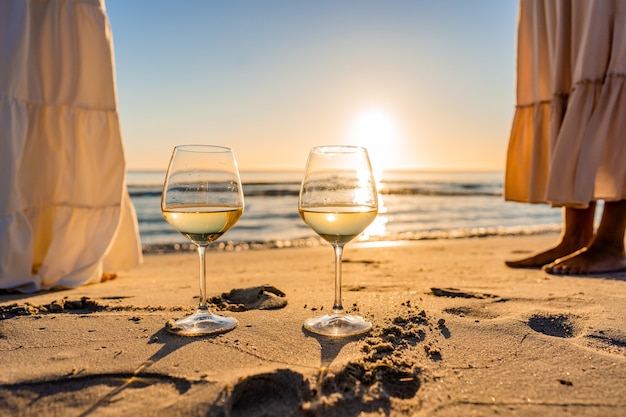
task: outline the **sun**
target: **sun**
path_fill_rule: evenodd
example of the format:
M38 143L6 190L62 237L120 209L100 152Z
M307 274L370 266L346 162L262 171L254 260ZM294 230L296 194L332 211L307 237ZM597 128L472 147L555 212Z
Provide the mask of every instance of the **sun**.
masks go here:
M394 164L398 162L395 154L398 150L399 140L399 135L397 123L388 111L378 107L371 107L358 112L353 119L349 128L349 143L367 148L373 167L375 171L381 171L394 168Z

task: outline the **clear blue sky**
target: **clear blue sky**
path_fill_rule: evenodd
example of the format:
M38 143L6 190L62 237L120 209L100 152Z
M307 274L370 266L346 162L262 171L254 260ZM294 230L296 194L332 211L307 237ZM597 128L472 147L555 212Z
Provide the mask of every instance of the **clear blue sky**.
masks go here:
M106 5L113 33L120 114L128 169L165 169L173 146L186 143L216 144L233 147L241 170L272 169L302 169L310 148L321 144L359 143L369 148L375 167L411 169L503 169L515 98L515 57L517 0L241 0L226 1L206 0L106 0Z

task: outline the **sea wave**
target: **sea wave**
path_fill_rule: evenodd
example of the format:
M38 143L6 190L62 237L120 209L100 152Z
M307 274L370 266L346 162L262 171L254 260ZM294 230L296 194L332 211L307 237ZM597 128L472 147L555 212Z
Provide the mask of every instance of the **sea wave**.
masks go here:
M419 172L388 174L379 184L379 216L357 241L365 236L370 242L387 241L392 242L516 235L547 233L560 230L561 212L546 205L523 205L505 201L502 197L502 173ZM301 173L265 172L242 175L245 206L244 214L234 227L210 246L210 250L240 250L315 246L325 244L301 219L297 209ZM163 172L147 172L129 176L128 189L136 210L142 243L147 253L193 250L194 246L164 221L160 207Z
M387 185L383 184L378 190L379 194L384 195L447 196L493 196L497 197L502 196L502 190L500 186L486 186L478 184L439 184L435 186L417 186L409 185L401 186ZM300 183L287 183L283 184L242 184L244 197L267 197L290 196L298 196L300 189ZM131 197L160 197L162 191L160 187L152 186L141 186L129 185L128 190Z
M505 227L472 228L449 230L437 230L417 232L406 232L380 237L370 237L361 240L357 240L352 244L378 243L382 242L391 243L413 242L431 240L438 240L480 238L503 236L519 236L538 235L552 233L558 233L561 229L559 224L549 225ZM281 239L266 241L247 241L243 242L231 241L216 242L208 247L208 251L219 252L235 252L253 250L295 248L300 248L324 246L330 245L319 237L309 237L296 239ZM143 245L144 254L180 253L187 252L195 252L198 247L188 242L164 243Z

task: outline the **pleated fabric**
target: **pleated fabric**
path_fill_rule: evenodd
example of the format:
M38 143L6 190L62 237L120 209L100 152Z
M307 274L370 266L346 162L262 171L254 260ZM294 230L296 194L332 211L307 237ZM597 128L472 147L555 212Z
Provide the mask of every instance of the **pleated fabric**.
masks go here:
M508 150L505 180L505 200L549 204L556 206L587 207L594 200L618 201L626 198L626 0L521 0L519 11L517 57L517 103Z
M141 262L141 251L136 216L126 188L125 165L117 107L111 34L103 0L2 0L0 5L0 288L26 292L63 287L72 287L100 281L102 273L131 268Z

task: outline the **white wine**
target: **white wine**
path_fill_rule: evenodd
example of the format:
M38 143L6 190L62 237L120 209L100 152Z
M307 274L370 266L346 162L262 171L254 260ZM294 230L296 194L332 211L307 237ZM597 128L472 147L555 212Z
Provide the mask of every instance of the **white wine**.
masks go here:
M206 245L216 240L221 236L232 226L236 223L243 213L243 208L230 206L188 206L184 205L178 206L174 205L163 211L163 215L166 221L175 229L188 239L198 245Z
M344 244L350 241L364 230L375 218L377 214L377 209L370 206L340 205L335 205L331 206L321 206L305 207L299 209L300 215L306 224L324 239L332 244Z

